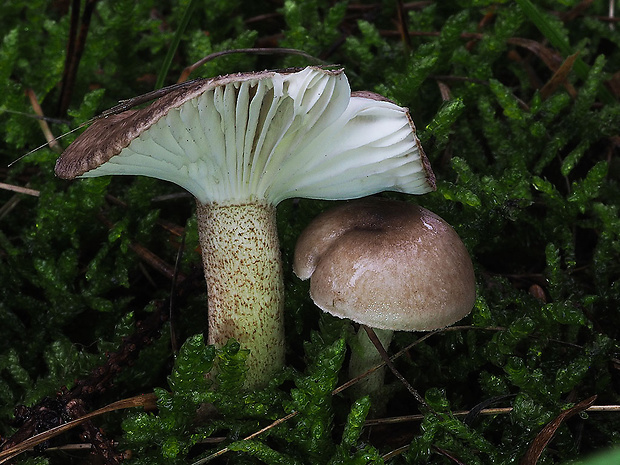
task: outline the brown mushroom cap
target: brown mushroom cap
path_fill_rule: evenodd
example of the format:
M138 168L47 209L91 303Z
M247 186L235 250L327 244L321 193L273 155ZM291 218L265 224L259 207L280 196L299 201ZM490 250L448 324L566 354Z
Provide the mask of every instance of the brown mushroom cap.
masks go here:
M311 278L310 293L317 306L333 315L377 328L409 331L438 329L454 323L470 313L475 299L475 276L469 255L462 241L449 224L433 213L414 204L370 198L345 203L318 216L300 236L295 250L294 271L302 279Z

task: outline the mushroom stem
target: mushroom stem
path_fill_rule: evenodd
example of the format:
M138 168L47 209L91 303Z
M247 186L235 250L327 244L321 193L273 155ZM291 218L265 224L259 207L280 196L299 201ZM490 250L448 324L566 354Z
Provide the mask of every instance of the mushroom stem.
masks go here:
M382 359L390 370L396 377L407 389L420 404L420 405L436 415L433 409L429 406L425 400L418 392L404 377L395 367L386 351L386 350L373 328L366 325L361 326L367 334L369 339L374 345L376 349L379 353Z
M246 365L247 371L245 387L249 389L265 385L275 372L284 366L284 333L283 314L284 292L282 266L276 224L275 206L257 201L238 205L203 204L197 201L197 218L208 297L208 343L221 347L232 337L244 348L250 350Z
M349 377L354 378L368 371L381 363L383 359L381 355L373 343L364 329L361 326L357 333L355 340L357 344L353 345L351 349L351 357L349 365ZM355 385L354 394L357 397L364 395L368 395L373 396L373 402L381 403L382 398L377 395L383 390L386 366L382 367L370 374ZM393 336L393 330L374 329L376 335L384 348L388 348ZM382 410L381 405L377 410Z

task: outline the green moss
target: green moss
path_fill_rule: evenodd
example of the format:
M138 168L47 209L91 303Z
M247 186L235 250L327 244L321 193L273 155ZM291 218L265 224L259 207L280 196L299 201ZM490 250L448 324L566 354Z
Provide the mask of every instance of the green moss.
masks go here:
M608 14L606 2L593 2L576 17L568 14L583 2L493 2L481 0L406 4L405 16L410 42L399 35L397 2L330 2L321 0L274 2L198 1L184 31L178 29L188 2L96 1L67 116L57 114L71 20L65 2L6 1L0 19L0 155L4 165L46 141L24 92L33 89L50 121L55 136L78 126L118 101L152 90L159 74L172 84L183 69L209 53L236 47L268 46L293 47L345 68L353 89L377 91L410 109L438 181L437 192L412 200L430 208L452 224L471 253L477 277L477 298L472 314L460 323L464 328L430 336L395 361L400 371L441 415L426 414L420 422L365 427L370 401L331 391L346 380L347 339L354 332L349 322L322 315L308 297L308 287L290 271L295 241L304 226L331 202L305 200L285 202L277 208L286 284L287 365L262 391L242 392L246 350L233 341L220 351L205 345L206 304L192 200L178 195L176 186L144 178L57 180L52 172L57 153L45 147L2 172L2 181L39 190L37 198L0 189L0 432L6 437L16 430L11 421L15 405L32 404L85 377L133 333L138 322L164 307L173 320L131 366L125 366L105 395L94 397L92 408L139 393L157 392L158 411L121 413L101 421L112 438L133 451L132 464L194 463L227 446L229 463L399 464L464 462L472 464L518 463L543 426L574 402L597 394L597 404L619 403L617 363L620 352L620 176L618 154L620 107L614 85L620 65L620 29L600 19ZM558 430L539 463L563 463L620 442L617 414L596 412L572 418ZM299 56L235 54L206 63L191 77L309 64ZM411 395L388 375L385 396L388 417L420 413ZM180 251L180 277L174 284L133 250L138 244L173 265ZM566 80L550 94L540 91L564 59L579 51L579 58ZM452 412L486 406L514 407L510 414L457 416ZM67 456L26 454L17 461L24 464L66 463ZM389 350L393 353L419 340L420 334L397 333ZM242 439L294 411L295 416L246 442ZM162 66L173 37L181 37L167 74ZM186 228L184 243L170 225ZM182 348L173 356L171 335ZM79 132L59 140L65 147ZM218 377L205 376L217 363ZM205 417L211 405L219 415Z

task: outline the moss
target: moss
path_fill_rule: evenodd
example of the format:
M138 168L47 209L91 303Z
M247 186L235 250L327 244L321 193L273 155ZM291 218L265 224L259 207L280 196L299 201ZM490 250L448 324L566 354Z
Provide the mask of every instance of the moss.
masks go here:
M456 327L421 340L421 334L396 333L390 353L411 346L395 364L439 415L425 413L421 421L365 427L370 400L332 391L345 381L351 324L321 315L308 297L308 287L290 272L295 240L305 225L331 202L305 200L284 202L277 211L286 276L287 366L262 391L241 392L246 351L233 341L219 352L205 345L201 333L206 325L204 289L192 201L171 185L146 179L120 178L62 182L52 175L56 152L45 147L0 173L3 181L39 190L37 198L0 189L0 431L5 438L15 431L13 408L24 403L32 405L89 377L151 317L166 314L159 339L147 347L103 392L88 398L89 410L138 393L158 393L158 411L121 413L96 421L133 453L132 464L196 463L226 446L230 463L401 464L428 463L518 463L544 426L572 404L596 394L598 405L619 403L620 201L618 161L620 30L602 19L607 13L606 2L593 2L583 11L579 1L509 2L472 1L407 3L403 17L411 40L404 40L398 27L398 2L339 2L322 0L234 2L198 0L164 81L171 85L184 68L208 53L235 47L293 47L345 68L354 89L376 90L410 109L438 180L438 191L415 200L453 224L471 253L477 276L477 300L471 315ZM97 1L66 116L58 112L72 14L65 2L13 1L4 6L0 22L0 155L5 165L46 141L24 91L34 89L55 136L74 128L116 102L152 90L189 1ZM563 463L620 442L618 415L600 412L577 415L560 426L539 463ZM299 56L237 54L208 62L192 76L309 64ZM420 414L411 395L388 375L387 416ZM17 463L64 463L80 460L39 452L25 454ZM567 57L578 52L580 57L561 84L543 89ZM147 264L138 250L153 252L173 269L178 256L180 272L173 281L168 271ZM294 411L296 415L246 442L242 439ZM514 408L510 413L489 416L474 413L487 406ZM206 405L215 405L220 415L205 420ZM215 362L220 366L219 379L205 377ZM76 137L77 131L59 140L64 147ZM475 409L465 420L456 412ZM78 440L68 435L60 443Z

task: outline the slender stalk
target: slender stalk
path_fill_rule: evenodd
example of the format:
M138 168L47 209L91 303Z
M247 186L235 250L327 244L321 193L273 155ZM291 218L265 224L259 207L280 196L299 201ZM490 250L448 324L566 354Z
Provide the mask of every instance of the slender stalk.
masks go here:
M367 372L383 361L382 357L371 340L370 340L366 331L360 328L356 336L358 347L352 347L352 351L348 373L350 378L354 378L362 374ZM370 395L375 397L373 399L374 405L381 404L381 402L386 396L380 397L382 391L384 387L385 369L387 368L384 366L373 372L363 379L355 386L353 391L355 396ZM379 339L384 348L389 347L393 334L393 330L386 330L374 329L375 333ZM384 406L380 406L375 410L382 411Z
M208 343L221 347L232 337L243 347L250 350L247 365L246 387L250 389L266 384L273 374L284 366L284 336L283 313L284 291L282 267L277 233L275 206L258 202L239 205L197 204L198 225L208 296Z
M373 328L364 325L359 329L363 328L367 334L369 339L375 346L381 357L392 373L396 376L419 403L424 407L437 416L437 413L428 405L424 399L418 392L404 377L395 367Z

